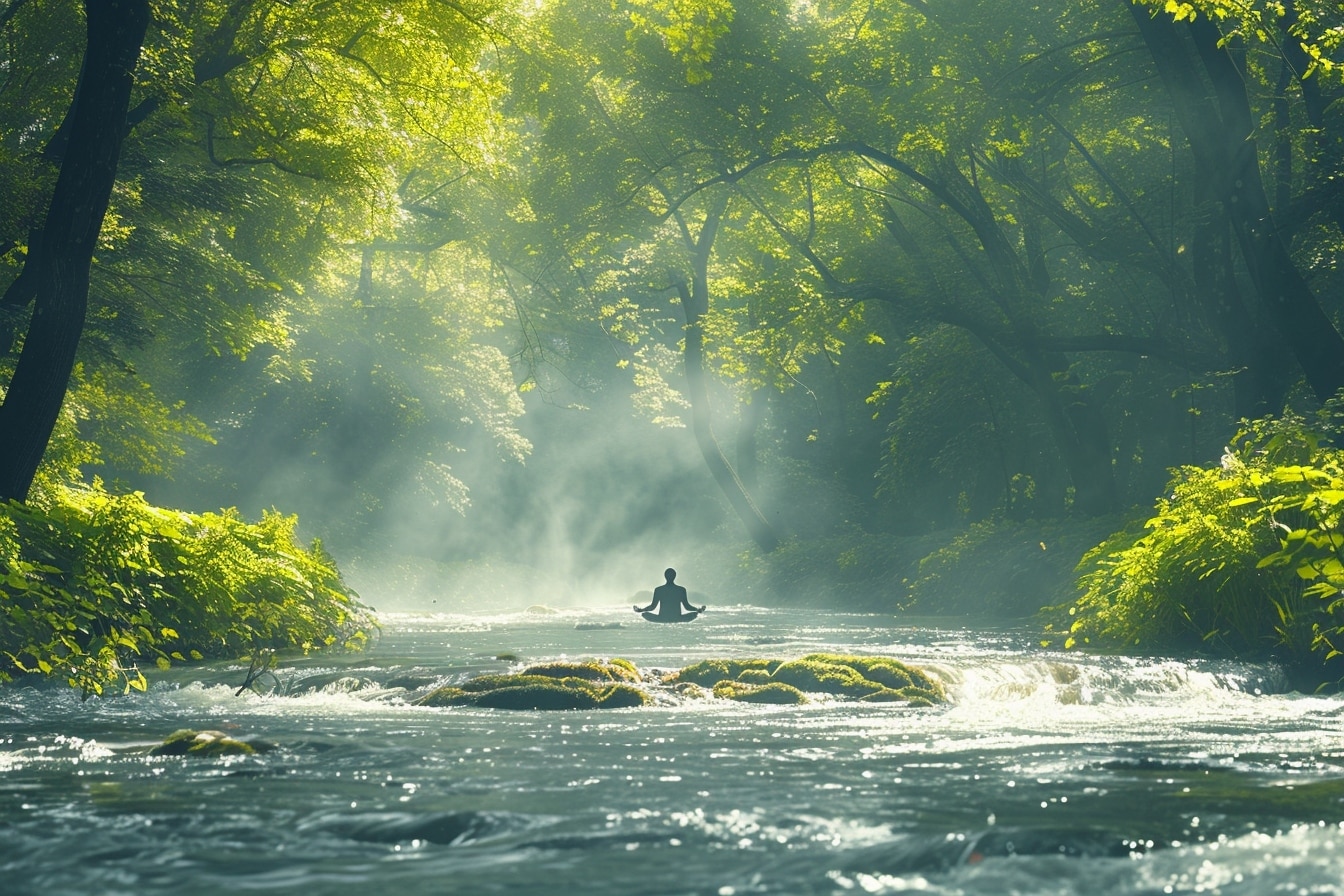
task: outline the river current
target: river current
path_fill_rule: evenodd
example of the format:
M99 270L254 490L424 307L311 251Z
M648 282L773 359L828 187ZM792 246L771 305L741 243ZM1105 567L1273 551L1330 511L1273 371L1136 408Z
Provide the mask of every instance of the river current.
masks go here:
M158 674L148 694L84 702L63 686L11 686L0 689L0 894L360 893L421 894L817 894L925 892L939 894L1307 894L1344 892L1344 699L1291 693L1272 665L1102 657L1045 650L1027 632L988 632L882 617L718 607L688 626L651 625L611 608L502 615L390 615L376 645L364 654L289 661L257 692L235 695L246 669L233 665L195 666ZM834 701L784 707L690 699L637 709L541 712L411 706L415 688L541 660L623 656L645 670L670 670L706 657L795 656L820 651L891 655L924 667L945 681L952 701L934 709ZM148 748L178 728L214 729L279 745L254 757L151 758Z

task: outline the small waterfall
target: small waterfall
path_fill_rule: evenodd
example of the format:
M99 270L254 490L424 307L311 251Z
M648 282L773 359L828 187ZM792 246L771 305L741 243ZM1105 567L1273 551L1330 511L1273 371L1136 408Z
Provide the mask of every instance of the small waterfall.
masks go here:
M1077 655L1066 658L1053 656L1036 659L1018 656L1010 658L976 657L965 665L937 664L932 667L943 677L957 701L963 703L1026 701L1062 705L1124 704L1160 698L1164 701L1194 699L1230 694L1260 695L1283 694L1290 689L1285 671L1274 665L1231 662Z

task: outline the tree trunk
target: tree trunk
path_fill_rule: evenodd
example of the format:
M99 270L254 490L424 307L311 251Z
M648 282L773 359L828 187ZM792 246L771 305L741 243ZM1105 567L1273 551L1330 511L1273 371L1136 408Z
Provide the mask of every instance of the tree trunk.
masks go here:
M1284 345L1273 330L1266 332L1243 302L1236 285L1231 230L1225 216L1213 215L1206 221L1196 224L1191 240L1191 268L1195 283L1194 296L1225 341L1229 367L1234 371L1232 378L1235 417L1253 419L1281 411L1291 376L1291 361Z
M1324 401L1344 386L1344 341L1293 262L1273 218L1261 176L1251 114L1243 76L1225 46L1219 46L1220 35L1214 25L1202 18L1188 25L1191 43L1183 41L1175 22L1165 15L1150 16L1148 9L1124 1L1131 11L1169 94L1198 166L1211 178L1265 311L1287 342L1317 397Z
M704 355L702 321L708 310L706 277L697 269L693 285L689 289L683 283L679 286L685 322L684 358L688 397L691 407L692 429L702 455L715 481L747 529L752 540L767 554L778 546L778 537L753 500L746 487L724 454L712 430L709 397L703 362Z
M1020 297L1029 289L1017 260L992 215L981 214L976 231L1000 278L998 288L986 281L984 287L1004 313L1004 321L996 326L952 311L951 301L932 312L934 318L966 330L979 340L1038 399L1045 421L1074 489L1073 509L1082 515L1095 516L1113 512L1119 508L1119 491L1116 484L1110 439L1098 397L1070 375L1067 361L1060 353L1040 351L1033 322L1018 310L1024 303ZM888 206L886 220L887 231L904 251L918 262L927 278L937 284L937 275L919 245ZM1041 287L1048 287L1048 273L1041 258L1032 277ZM970 210L985 206L983 199L965 198L960 207Z
M34 292L34 309L21 354L0 409L0 500L26 500L64 399L86 317L91 262L116 175L133 77L149 20L149 0L86 0L87 45L79 82L68 118L68 141L43 230L43 239L25 263L24 277L31 275Z
M684 280L677 283L685 322L684 361L688 398L691 407L692 429L702 455L715 481L745 526L754 542L767 554L778 546L778 537L753 500L749 492L723 452L712 430L709 394L704 368L703 319L709 309L708 261L727 200L720 200L706 212L706 219L698 236L693 236L682 218L677 218L692 261L692 283L688 286Z

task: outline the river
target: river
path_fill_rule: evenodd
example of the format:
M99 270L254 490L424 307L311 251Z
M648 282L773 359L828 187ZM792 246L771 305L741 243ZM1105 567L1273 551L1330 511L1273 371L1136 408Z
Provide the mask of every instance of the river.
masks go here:
M1344 892L1344 699L1288 693L1275 667L1221 662L1102 657L1045 650L1026 631L983 631L883 617L718 607L688 626L651 625L615 608L498 615L389 615L377 644L365 654L287 662L260 693L235 694L245 669L211 664L159 673L147 695L81 702L77 693L51 685L0 688L0 894L372 893L413 894L816 894L925 892L939 894L1304 894ZM547 659L621 656L647 669L672 669L709 656L797 656L816 651L883 654L923 666L944 680L953 702L935 709L832 701L785 707L690 699L646 708L548 713L411 706L406 687ZM210 728L273 741L279 749L253 756L209 759L150 757L147 748L178 728Z

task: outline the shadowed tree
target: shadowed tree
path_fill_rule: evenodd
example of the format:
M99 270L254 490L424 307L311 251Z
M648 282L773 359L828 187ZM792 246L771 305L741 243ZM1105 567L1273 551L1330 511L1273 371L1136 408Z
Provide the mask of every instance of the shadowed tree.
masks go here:
M1183 26L1168 15L1129 3L1156 69L1168 90L1191 151L1233 231L1257 295L1298 362L1318 399L1325 400L1344 387L1344 339L1328 316L1292 257L1266 193L1255 135L1256 122L1247 94L1245 62L1238 63L1224 37L1207 17L1195 17Z
M88 310L90 267L117 173L136 65L150 18L149 0L89 0L85 3L87 42L81 73L65 124L61 165L40 239L25 264L33 291L33 312L19 360L0 407L0 500L25 500L60 413Z

